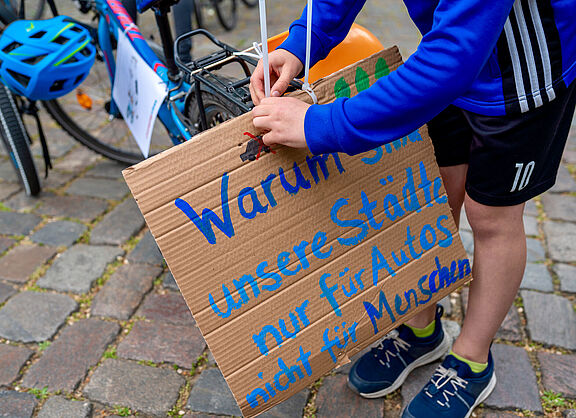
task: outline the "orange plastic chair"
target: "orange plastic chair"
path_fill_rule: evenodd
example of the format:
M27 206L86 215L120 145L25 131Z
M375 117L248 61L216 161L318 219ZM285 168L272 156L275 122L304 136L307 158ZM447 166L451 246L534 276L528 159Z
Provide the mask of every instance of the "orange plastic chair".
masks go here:
M331 74L338 70L354 63L384 49L380 41L367 29L357 24L353 24L351 30L343 41L333 49L327 57L323 60L318 62L315 66L310 69L309 82L311 83L321 78ZM270 51L275 49L289 36L287 31L268 39L268 47Z

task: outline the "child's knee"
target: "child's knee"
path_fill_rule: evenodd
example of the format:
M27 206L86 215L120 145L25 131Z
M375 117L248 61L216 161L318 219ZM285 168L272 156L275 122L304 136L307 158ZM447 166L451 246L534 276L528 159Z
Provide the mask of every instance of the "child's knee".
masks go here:
M522 216L524 204L513 206L503 207L487 206L473 200L467 195L464 204L468 220L474 233L475 237L490 237L505 234L518 234L524 237L523 230L523 221Z

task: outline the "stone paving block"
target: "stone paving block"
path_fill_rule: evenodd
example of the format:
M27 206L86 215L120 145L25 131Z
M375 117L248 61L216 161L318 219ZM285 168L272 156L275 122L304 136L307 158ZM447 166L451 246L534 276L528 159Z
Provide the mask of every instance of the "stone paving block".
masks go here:
M1 254L11 247L16 241L16 240L9 238L4 237L0 237L0 254Z
M576 409L570 409L572 410L567 410L563 411L563 417L568 418L576 418Z
M0 282L0 304L4 303L7 300L12 296L17 293L17 290L13 287L7 284Z
M538 236L539 234L538 225L538 221L536 217L530 216L524 216L523 219L524 227L525 231L525 235L530 236Z
M0 279L13 282L22 283L26 282L28 279L38 268L55 255L56 249L52 247L32 245L20 245L9 251L5 256L0 259Z
M95 178L90 178L84 177L76 180L70 185L66 191L67 194L71 195L91 197L96 197L109 200L119 200L128 194L129 190L125 183L115 180Z
M9 161L5 160L6 161L0 161L0 177L4 182L13 183L18 183L19 179L12 165ZM4 150L3 145L0 149Z
M523 278L520 287L521 289L525 289L538 290L546 292L552 292L554 289L552 279L547 267L545 264L541 264L527 263Z
M117 351L119 357L135 360L147 360L156 363L172 363L188 369L194 364L205 349L206 344L199 329L194 326L183 326L153 322L138 321L127 336L120 344Z
M576 349L576 314L569 300L560 296L529 291L521 291L521 295L523 299L527 320L528 329L532 340L546 344L555 345L569 349Z
M566 195L544 194L542 200L545 212L550 219L555 219L565 221L576 222L576 212L574 209L576 206L576 196Z
M93 164L98 160L102 158L100 155L82 146L74 149L69 153L54 164L54 169L67 172L73 172L80 171Z
M50 216L73 218L86 222L90 222L103 213L108 207L108 203L100 199L76 196L57 196L44 199L44 203L37 211L37 213Z
M567 164L576 164L576 151L566 148L563 155L563 162Z
M450 297L449 295L437 302L444 308L444 314L448 316L450 316L452 312L452 307L450 299Z
M121 245L140 230L144 225L144 219L141 214L134 199L130 198L120 204L104 217L104 219L92 230L90 242L93 244L102 244Z
M555 266L555 270L558 275L560 282L560 290L564 292L576 293L576 267L571 265L563 264L558 264Z
M163 288L176 291L179 291L179 288L171 272L167 271L163 276Z
M1 182L0 185L0 200L4 200L8 198L21 190L21 186L20 185L15 183L11 183ZM1 175L0 178L1 180Z
M277 405L268 411L267 411L258 416L264 418L299 418L303 416L304 409L306 405L309 394L309 389L304 389L285 401Z
M218 369L212 368L203 371L191 390L187 404L187 408L195 411L221 415L227 415L242 416L241 411L236 402L221 372Z
M4 344L0 345L0 386L9 386L11 382L17 379L20 370L29 359L34 352L26 347L20 347ZM0 417L1 415L1 409L0 411Z
M500 412L487 412L489 413L484 412L481 416L483 417L481 418L512 418L520 416L510 413L503 412L499 411ZM478 416L476 413L474 415Z
M24 393L6 390L0 390L0 417L19 418L31 418L38 401L34 395L30 393Z
M574 180L565 166L561 164L559 168L557 177L555 185L548 192L557 193L572 192L576 192L576 181Z
M92 410L92 406L89 402L81 401L68 400L65 398L60 396L56 396L48 399L40 411L37 417L40 418L87 418L91 416Z
M94 319L85 319L65 328L58 338L45 351L39 361L32 365L24 377L22 385L26 387L42 388L47 387L50 392L61 390L72 392L84 378L89 368L97 364L109 344L113 342L120 330L120 326L116 323L102 321Z
M51 158L57 159L63 156L70 151L77 144L71 140L66 142L62 141L52 141L51 139L49 146L49 150ZM40 146L34 149L34 156L42 157L42 150Z
M513 304L509 310L495 337L511 341L522 341L521 325L520 318L516 308ZM463 314L466 312L469 289L466 287L461 290L461 295Z
M556 393L560 393L569 398L576 399L576 355L560 355L542 352L538 352L538 358L541 366L542 378L542 382L545 389L550 390Z
M122 320L126 320L130 318L140 303L145 294L152 288L154 279L160 274L161 268L144 265L123 265L118 268L95 297L91 306L91 315L110 317Z
M152 235L149 230L148 230L141 239L136 246L132 252L128 255L127 259L129 263L142 263L156 265L162 265L164 259Z
M460 231L460 236L465 250L468 255L473 255L474 251L474 243L473 236L472 232L466 231Z
M114 359L106 359L101 366L97 368L84 390L85 396L92 400L108 405L121 405L129 407L133 410L157 416L166 416L167 411L171 409L178 399L180 387L184 384L185 380L174 371L135 364L131 362Z
M76 222L66 221L55 221L47 224L42 228L34 233L30 238L33 241L39 243L56 247L60 246L64 246L68 247L78 240L82 234L86 231L87 227Z
M42 198L48 196L53 196L54 194L50 192L45 191L41 191L39 195L35 196L27 196L25 192L22 190L3 202L4 205L14 211L32 211L38 207L42 205Z
M87 177L92 177L114 179L122 179L122 170L128 167L124 164L109 160L105 160L97 164L90 170L86 174Z
M526 239L527 249L527 262L532 263L545 261L546 257L544 248L540 240L531 238Z
M524 213L525 215L537 217L539 213L538 209L534 200L530 200L528 201L527 201L525 206Z
M21 213L0 211L0 234L9 235L27 235L41 222L42 218L36 215L28 213Z
M79 294L88 292L92 286L93 282L97 279L104 273L106 266L124 253L122 249L115 247L84 245L86 244L79 244L70 248L57 258L44 276L37 281L38 287L53 289L59 291L76 293Z
M357 395L350 390L347 385L347 376L340 374L326 377L317 394L316 403L317 408L316 417L341 417L341 418L353 416L371 418L383 417L384 413L384 399L365 399Z
M137 315L142 316L149 320L156 321L167 322L178 325L194 325L195 323L181 293L173 293L171 292L164 295L154 294L148 295L142 305L138 310Z
M65 322L67 316L77 308L77 303L67 295L33 292L28 291L20 293L9 300L0 310L0 336L9 340L25 342L38 342L50 339Z
M63 173L52 170L49 174L48 179L41 179L42 183L42 189L45 190L53 189L57 189L63 186L71 181L75 176L70 173Z
M421 367L419 367L412 372L409 377L401 387L402 401L402 408L405 408L409 402L413 399L428 382L441 362L438 361Z
M495 338L504 339L510 341L522 341L521 325L520 318L516 307L512 305L509 310L505 318L496 334Z
M527 354L523 348L500 344L494 344L492 347L492 352L495 364L496 375L498 381L494 390L484 403L485 406L503 409L516 409L542 412L542 408L539 397L539 392L536 377L531 365Z
M550 257L554 260L562 262L576 262L576 225L571 223L564 223L548 221L544 223L544 231L546 235Z

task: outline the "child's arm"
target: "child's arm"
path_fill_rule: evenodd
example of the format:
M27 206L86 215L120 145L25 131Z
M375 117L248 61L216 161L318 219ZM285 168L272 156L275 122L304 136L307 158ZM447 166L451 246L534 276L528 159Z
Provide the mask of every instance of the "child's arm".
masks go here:
M329 105L313 105L306 112L304 127L307 144L313 153L342 152L354 154L368 150L406 135L425 123L467 91L477 77L494 48L515 0L501 0L493 3L482 0L440 0L434 14L434 23L431 29L423 38L416 52L398 69L386 77L382 77L370 88L349 99L341 98ZM338 0L315 0L314 10L324 7L328 10L339 11L340 21L335 13L316 13L313 18L313 60L320 59L346 34L361 2ZM305 44L305 33L300 19L291 28L292 34L282 46L300 58ZM340 5L347 5L353 8L346 11Z

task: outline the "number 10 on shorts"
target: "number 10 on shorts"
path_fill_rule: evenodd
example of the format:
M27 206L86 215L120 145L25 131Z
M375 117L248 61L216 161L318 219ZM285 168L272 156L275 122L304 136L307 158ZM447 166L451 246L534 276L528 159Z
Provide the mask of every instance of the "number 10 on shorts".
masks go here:
M522 163L518 163L515 165L516 169L516 174L511 191L512 192L519 191L525 188L529 181L535 165L535 161L532 161L525 165Z

